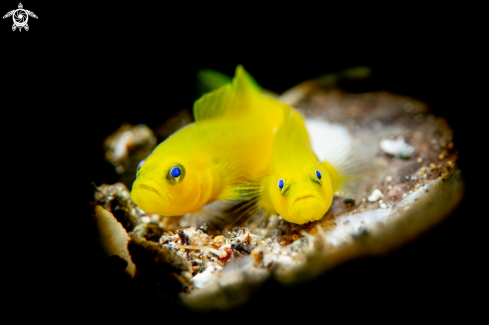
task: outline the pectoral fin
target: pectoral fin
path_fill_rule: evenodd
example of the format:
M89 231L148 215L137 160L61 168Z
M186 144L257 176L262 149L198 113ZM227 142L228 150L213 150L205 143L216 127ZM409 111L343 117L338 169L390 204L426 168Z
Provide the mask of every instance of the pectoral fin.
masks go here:
M367 152L365 148L359 145L352 147L337 147L331 146L322 164L327 170L331 179L334 193L345 197L349 197L353 198L360 186L365 185L369 178L376 175L377 171L373 162L375 160L371 152Z

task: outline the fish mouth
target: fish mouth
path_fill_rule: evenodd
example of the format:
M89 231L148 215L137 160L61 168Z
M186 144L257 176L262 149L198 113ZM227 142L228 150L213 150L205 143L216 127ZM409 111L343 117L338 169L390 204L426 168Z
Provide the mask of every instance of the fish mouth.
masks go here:
M328 208L325 203L323 199L319 196L308 193L304 193L296 196L291 202L288 209L288 221L299 224L303 224L307 222L310 222L321 219L327 211Z
M305 195L303 196L297 197L294 201L294 203L300 200L308 198L315 198L315 196L311 195Z
M162 198L159 192L153 187L146 184L141 184L136 188L140 189L147 190L152 192L159 196L161 198Z
M165 215L164 207L167 207L169 203L168 199L165 194L159 186L154 182L150 180L142 179L136 181L133 186L131 193L131 198L143 211L155 213Z

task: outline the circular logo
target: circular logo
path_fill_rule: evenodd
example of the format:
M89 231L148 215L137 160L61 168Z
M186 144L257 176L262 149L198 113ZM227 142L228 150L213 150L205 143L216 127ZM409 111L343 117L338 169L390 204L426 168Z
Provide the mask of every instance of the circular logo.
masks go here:
M22 9L18 9L12 14L14 23L17 27L22 27L26 25L28 20L28 16L26 11Z

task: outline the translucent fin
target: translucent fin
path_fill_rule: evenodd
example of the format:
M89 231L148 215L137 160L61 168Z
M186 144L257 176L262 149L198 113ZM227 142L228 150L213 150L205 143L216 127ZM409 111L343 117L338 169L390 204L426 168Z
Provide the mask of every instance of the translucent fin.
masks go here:
M215 201L198 211L184 215L180 224L181 227L188 227L192 226L199 227L205 223L210 231L222 229L227 226L231 226L246 225L255 222L259 224L265 223L270 215L260 209L257 199L252 199L248 201L229 201L225 202L219 201Z
M266 175L251 175L249 169L244 165L239 168L234 165L241 158L239 150L234 153L236 157L230 157L226 164L221 166L223 170L223 175L226 175L225 186L221 194L218 199L222 201L247 201L262 193L263 189L262 182Z
M200 98L194 102L193 112L194 114L194 118L196 122L203 120L221 116L225 114L225 111L228 106L227 104L229 100L231 90L232 88L230 83L210 93L204 95Z
M223 213L227 222L232 225L242 224L246 224L251 221L262 220L270 214L265 207L261 204L265 193L265 188L262 184L262 182L254 181L250 182L245 182L238 186L235 190L239 199L232 205L229 208L225 209Z
M364 146L358 145L353 146L341 146L331 147L322 163L330 173L332 179L333 187L335 194L350 198L354 198L356 193L361 190L363 185L365 185L372 176L376 175L376 171L372 161L374 161L372 153L367 150Z
M233 189L233 200L227 202L234 202L231 206L224 211L225 218L232 224L241 223L247 223L251 221L262 221L275 212L269 196L268 195L268 188L266 184L270 183L269 177L263 177L256 180L243 182Z
M213 230L222 229L226 225L226 221L223 212L223 211L230 205L220 201L214 201L201 208L200 210L183 215L180 221L179 226L184 228L193 226L198 228L204 224L207 225L209 230Z
M260 181L246 181L241 183L234 186L230 187L225 196L224 194L221 199L224 200L248 201L257 197L261 197L263 193L264 189Z
M215 90L227 84L230 84L232 79L228 76L222 73L215 70L209 69L202 69L197 72L196 79L196 89L197 97L200 97L204 94Z
M241 115L254 106L253 103L261 97L261 89L251 76L247 73L241 65L237 65L235 76L230 84L227 84L203 96L194 102L193 113L196 122L207 119L230 115Z

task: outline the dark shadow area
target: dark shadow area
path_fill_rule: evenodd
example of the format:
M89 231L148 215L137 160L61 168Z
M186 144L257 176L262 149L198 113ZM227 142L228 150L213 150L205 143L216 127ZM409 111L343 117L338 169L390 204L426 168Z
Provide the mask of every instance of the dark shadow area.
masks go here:
M451 30L441 30L432 23L433 16L412 11L401 17L340 14L336 19L331 12L321 15L310 7L295 12L267 11L233 13L223 17L213 14L151 4L148 9L151 18L145 19L137 7L113 3L97 6L96 15L107 14L109 19L102 23L94 17L94 9L87 4L73 11L70 26L61 27L52 16L55 11L31 9L41 18L31 24L29 37L20 41L9 34L9 56L1 63L7 66L3 96L8 99L1 105L11 111L6 117L4 172L13 179L8 182L12 197L7 200L16 210L5 214L9 218L7 229L16 229L27 220L28 240L19 250L7 250L8 270L30 284L16 292L19 302L34 302L42 313L66 319L148 320L177 319L176 311L201 320L211 316L190 313L171 299L143 291L122 274L120 260L105 257L98 245L89 203L93 188L90 183L114 183L117 178L112 166L103 162L102 140L124 122L156 126L182 108L190 109L195 98L195 75L200 68L211 68L233 76L236 64L242 64L262 87L280 93L303 81L354 66L367 65L374 72L368 80L340 84L345 90L354 92L387 91L410 96L427 103L435 115L445 117L454 131L454 143L460 154L458 163L466 180L466 195L461 205L441 224L412 243L385 256L351 261L309 282L287 289L271 281L247 304L218 315L228 319L237 315L253 318L264 311L274 321L292 318L296 312L325 313L339 310L367 316L384 308L412 318L411 310L427 311L436 316L440 305L448 313L461 313L474 303L473 293L483 289L483 266L485 241L482 232L482 213L477 213L475 171L469 157L475 155L469 131L473 119L479 119L480 107L471 105L471 87L478 82L466 73L476 70L476 62L453 56L452 51L458 45ZM37 246L43 257L33 256L27 264L25 251ZM52 291L54 308L41 298ZM5 246L20 238L16 232L4 242ZM34 201L19 195L27 191ZM349 33L351 25L357 25L356 32ZM10 23L0 26L11 32Z

